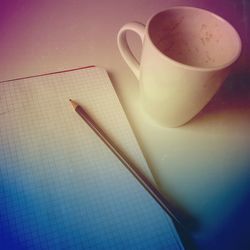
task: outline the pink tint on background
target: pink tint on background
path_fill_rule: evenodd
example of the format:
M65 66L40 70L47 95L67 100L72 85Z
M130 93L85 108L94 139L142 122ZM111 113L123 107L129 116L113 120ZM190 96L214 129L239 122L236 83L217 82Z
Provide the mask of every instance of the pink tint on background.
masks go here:
M245 0L240 1L226 0L220 1L210 0L202 1L194 0L186 1L182 0L170 1L161 0L157 1L144 0L132 5L125 1L105 1L105 3L75 0L69 1L26 1L16 0L10 1L4 0L0 2L0 32L1 36L0 45L0 80L14 77L30 75L32 73L42 73L53 70L60 70L68 68L83 66L99 62L112 70L117 70L113 62L119 58L116 42L116 34L123 23L133 20L144 22L153 14L159 11L175 5L185 5L201 7L208 9L222 16L232 23L239 32L243 41L243 54L240 61L243 65L247 61L249 53L249 30L247 13L249 8L249 2Z

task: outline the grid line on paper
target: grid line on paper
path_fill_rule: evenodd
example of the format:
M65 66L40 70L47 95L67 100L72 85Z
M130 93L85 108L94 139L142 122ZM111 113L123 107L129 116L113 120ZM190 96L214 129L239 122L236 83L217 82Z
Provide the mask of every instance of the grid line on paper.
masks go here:
M73 112L68 100L72 98L84 106L111 137L117 139L117 144L125 147L129 156L134 157L141 167L148 171L145 161L142 155L106 73L103 69L95 68L73 71L27 79L0 84L0 101L1 107L0 138L0 249L9 248L22 249L183 249L170 219L120 162L81 119Z

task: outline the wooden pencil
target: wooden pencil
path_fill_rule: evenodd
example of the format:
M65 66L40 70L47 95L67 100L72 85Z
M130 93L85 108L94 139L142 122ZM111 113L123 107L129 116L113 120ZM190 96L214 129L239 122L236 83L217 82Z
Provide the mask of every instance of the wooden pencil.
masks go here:
M141 184L148 192L158 203L171 218L180 225L184 228L184 226L176 215L175 216L176 212L173 212L170 204L163 196L158 190L132 163L112 142L110 139L104 132L89 115L78 103L70 99L69 101L70 101L74 109L78 114L89 126L106 145L116 156L123 164L133 175Z

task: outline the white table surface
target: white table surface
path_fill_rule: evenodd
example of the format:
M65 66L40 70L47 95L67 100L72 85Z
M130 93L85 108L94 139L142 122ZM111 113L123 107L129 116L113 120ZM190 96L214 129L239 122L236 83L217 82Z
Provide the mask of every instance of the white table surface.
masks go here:
M204 246L200 249L209 249L207 241L215 243L233 246L236 242L237 236L244 243L244 236L239 236L247 230L241 216L249 205L243 205L249 195L250 177L250 132L250 81L248 65L249 47L249 18L246 14L250 4L245 0L240 1L226 0L221 1L175 0L106 1L66 0L57 1L53 0L35 1L4 1L0 0L0 80L3 80L90 65L96 65L106 68L115 87L153 174L161 190L172 202L176 203L200 222L201 228L198 234L200 238L204 236ZM136 20L144 23L152 14L175 5L185 5L201 7L211 10L229 20L239 30L243 43L243 53L236 66L235 73L225 83L219 92L203 111L190 122L183 126L175 129L161 127L143 112L140 106L138 84L134 76L120 56L116 42L116 36L120 27L127 22ZM141 44L138 37L132 34L129 38L132 48L139 56ZM240 233L232 233L224 229L225 225L235 226Z

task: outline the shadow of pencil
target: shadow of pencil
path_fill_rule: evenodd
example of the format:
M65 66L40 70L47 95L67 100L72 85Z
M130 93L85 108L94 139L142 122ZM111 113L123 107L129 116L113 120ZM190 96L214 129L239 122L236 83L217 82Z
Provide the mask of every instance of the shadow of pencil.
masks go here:
M173 221L183 244L186 250L196 250L197 248L195 245L194 241L192 240L191 233L198 231L200 227L199 224L198 220L195 218L179 204L177 204L176 200L168 194L166 192L162 192L160 189L159 180L157 179L157 175L153 173L153 168L150 168L151 171L157 185L157 187L161 193L162 193L166 200L168 204L169 209L174 212L175 216L179 219L183 226ZM144 152L142 144L140 138L138 138L132 119L130 119L126 111L127 110L124 110L126 114L133 131L140 146L142 150L142 152ZM119 91L118 86L114 77L109 71L108 74L110 78L114 88L118 93ZM149 166L150 167L151 166L151 162L150 161L144 153L144 155L145 159ZM123 106L124 106L122 101L118 95L118 97L122 105ZM133 162L132 158L130 160Z
M175 198L165 191L161 191L164 196L171 206L170 209L175 212L177 216L180 220L182 222L183 226L182 226L174 221L173 222L175 226L179 236L186 250L195 250L198 248L197 247L194 240L193 241L192 235L200 230L200 224L197 218L196 218L179 203L177 202ZM156 184L157 183L158 187L160 187L160 185L156 177ZM157 175L154 175L155 178Z

